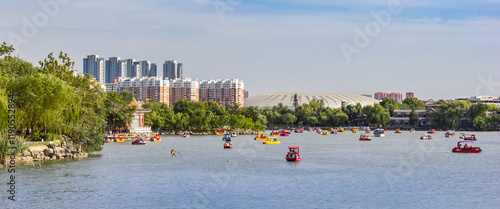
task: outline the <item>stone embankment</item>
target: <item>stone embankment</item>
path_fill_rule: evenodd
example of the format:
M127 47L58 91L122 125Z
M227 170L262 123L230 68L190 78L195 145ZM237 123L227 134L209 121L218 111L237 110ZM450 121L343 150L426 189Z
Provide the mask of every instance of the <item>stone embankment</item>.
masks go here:
M66 147L66 143L62 142L61 145L57 146L52 141L47 145L42 145L30 146L28 151L25 151L22 156L16 156L16 163L29 163L39 161L37 162L43 161L63 159L75 159L88 157L88 153L81 150L81 147L77 147L73 149Z

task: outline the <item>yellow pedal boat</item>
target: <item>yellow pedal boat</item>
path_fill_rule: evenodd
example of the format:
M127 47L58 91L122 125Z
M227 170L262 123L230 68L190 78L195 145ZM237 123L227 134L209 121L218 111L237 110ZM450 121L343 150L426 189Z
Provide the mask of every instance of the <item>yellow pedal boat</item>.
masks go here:
M261 143L265 144L280 144L280 140L279 142L278 137L273 136L269 136L271 137L267 137L269 138Z

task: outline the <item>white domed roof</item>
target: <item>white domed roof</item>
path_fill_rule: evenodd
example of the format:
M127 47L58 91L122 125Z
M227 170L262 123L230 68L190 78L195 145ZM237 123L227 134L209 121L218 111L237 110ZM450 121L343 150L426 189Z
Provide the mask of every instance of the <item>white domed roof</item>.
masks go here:
M360 95L350 94L305 94L297 93L298 105L307 104L314 99L324 101L325 106L336 109L342 107L342 102L347 102L347 105L351 104L355 106L358 102L363 106L372 105L380 102L370 97ZM250 97L244 100L245 106L256 106L260 108L272 107L282 103L284 106L293 107L294 97L295 93L272 93L270 94L263 94Z

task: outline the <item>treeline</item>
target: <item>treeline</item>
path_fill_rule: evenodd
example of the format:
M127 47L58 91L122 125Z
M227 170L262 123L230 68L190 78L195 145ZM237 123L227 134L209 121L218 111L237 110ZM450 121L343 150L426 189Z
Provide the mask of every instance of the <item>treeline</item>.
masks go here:
M492 114L492 116L488 116L487 112L496 112L500 111L500 108L493 105L489 105L482 103L472 104L468 101L456 101L458 102L446 103L442 104L433 115L433 119L436 128L447 129L471 129L479 131L493 130L497 130L500 123L500 114Z
M312 100L309 104L305 103L297 107L293 110L288 108L281 103L271 108L262 109L263 115L266 116L270 126L322 126L331 127L338 126L353 125L360 114L366 119L367 124L374 126L384 126L388 123L390 116L388 111L382 106L378 104L370 105L363 107L359 103L355 105L348 105L345 107L334 109L326 107L323 100Z
M233 130L237 129L254 130L264 130L267 124L267 118L262 115L260 110L256 107L242 107L238 104L230 105L223 107L214 102L189 101L183 99L176 101L171 108L164 103L153 101L148 101L141 106L152 111L145 114L145 124L151 127L153 131L188 131L213 133L214 130L223 129L223 128Z
M363 107L359 104L333 109L325 106L322 100L314 100L307 104L303 104L299 106L294 110L288 108L281 103L271 108L262 109L262 114L266 116L269 123L268 127L285 126L319 126L330 127L356 125L358 121L364 121L365 125L379 127L386 126L393 115L395 110L411 110L409 117L409 125L417 128L419 117L415 110L425 110L425 103L415 98L406 98L402 103L398 103L392 99L388 98L383 98L379 104L370 105ZM468 101L456 101L442 104L429 118L435 125L427 128L450 129L465 129L481 131L488 130L497 130L500 124L500 115L496 114L500 109L493 105L489 105L481 103L473 104ZM488 112L493 112L492 116L487 115Z
M127 106L130 102L131 94L119 96L114 93L104 93L100 86L88 76L74 76L73 69L74 64L68 56L62 52L56 57L51 53L37 66L18 57L9 56L14 50L13 46L7 46L5 42L0 47L0 130L5 133L8 127L8 94L14 94L15 112L15 129L17 134L26 136L31 140L51 140L58 139L60 135L66 135L73 144L82 146L83 151L91 152L102 149L103 141L103 130L107 122L116 123L122 125L131 119L135 110ZM0 147L5 145L1 142ZM119 111L119 114L112 114Z

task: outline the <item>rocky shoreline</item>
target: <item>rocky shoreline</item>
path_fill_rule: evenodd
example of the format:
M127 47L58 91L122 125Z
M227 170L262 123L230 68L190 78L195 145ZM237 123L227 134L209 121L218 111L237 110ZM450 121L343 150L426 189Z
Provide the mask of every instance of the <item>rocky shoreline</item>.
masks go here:
M28 150L24 152L22 156L16 156L15 161L15 165L34 165L44 161L58 160L65 159L77 159L84 158L88 157L89 153L82 151L80 146L73 148L66 147L66 143L62 142L58 147L54 142L50 142L47 144L30 146ZM8 163L4 163L1 167L4 165L8 166Z

